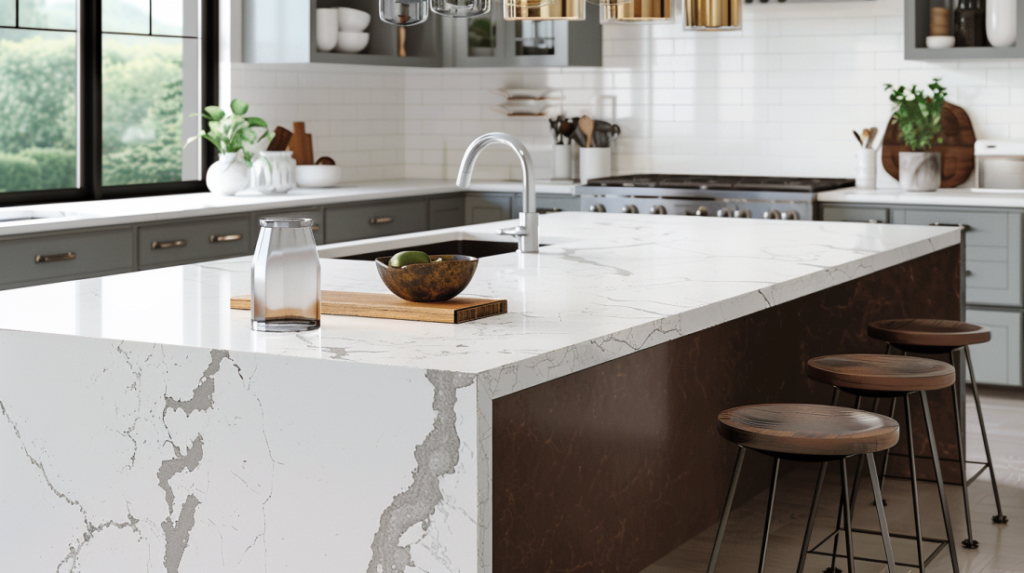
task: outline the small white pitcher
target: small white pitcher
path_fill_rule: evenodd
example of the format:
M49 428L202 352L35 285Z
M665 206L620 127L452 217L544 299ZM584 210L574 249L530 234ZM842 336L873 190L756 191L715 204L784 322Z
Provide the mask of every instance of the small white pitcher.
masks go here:
M292 151L263 151L254 163L251 171L250 188L264 194L285 193L296 187L295 169L297 162L292 156Z

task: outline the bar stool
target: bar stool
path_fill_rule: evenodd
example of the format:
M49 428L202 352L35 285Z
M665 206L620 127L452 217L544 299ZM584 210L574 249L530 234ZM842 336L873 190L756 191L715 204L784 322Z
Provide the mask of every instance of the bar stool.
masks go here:
M939 361L908 356L856 354L817 357L808 361L806 367L808 378L834 386L833 404L838 401L840 390L856 396L855 408L859 409L863 397L886 398L903 398L906 419L903 431L910 454L910 476L916 536L889 533L893 537L917 540L918 563L897 563L902 566L914 567L924 572L927 566L944 548L948 547L954 573L959 573L959 565L953 541L952 529L927 397L927 392L947 388L955 383L955 371L951 365ZM919 496L910 400L910 396L916 393L920 395L922 411L928 436L946 534L946 540L922 536ZM836 571L835 564L838 536L843 516L842 510L835 532L810 551L815 554L818 547L834 535L832 571ZM852 499L855 502L861 471L859 461L855 472ZM937 548L925 559L923 547L925 541L938 544ZM853 529L860 533L878 533L869 530ZM820 480L824 477L825 468L821 467ZM879 501L876 495L875 503L885 503Z
M954 364L954 351L962 351L966 358L973 396L976 407L986 458L986 462L967 462L966 456L965 438L960 415L959 388L953 385L956 431L958 439L958 460L964 482L963 491L968 538L961 543L966 549L978 548L978 542L974 539L970 517L969 486L987 469L990 475L997 513L991 520L997 524L1005 524L1009 520L1003 513L985 424L970 353L969 345L987 342L992 338L988 328L958 321L923 319L896 319L875 322L868 326L868 333L871 337L885 342L891 347L901 351L905 354L909 352L939 354L948 354L950 364ZM972 477L967 479L966 463L981 465L981 469Z
M765 404L730 408L718 415L718 429L721 436L740 447L707 573L715 570L746 450L753 449L774 458L758 571L763 573L773 507L781 460L821 463L823 470L828 462L838 460L842 469L843 480L842 507L851 507L846 474L846 459L853 456L862 456L868 463L886 559L889 573L895 573L895 565L873 456L875 452L887 450L898 442L900 430L896 421L880 414L842 407L807 404ZM823 482L823 473L817 483L805 533L799 567L803 569ZM852 532L848 516L846 533L849 572L854 572Z

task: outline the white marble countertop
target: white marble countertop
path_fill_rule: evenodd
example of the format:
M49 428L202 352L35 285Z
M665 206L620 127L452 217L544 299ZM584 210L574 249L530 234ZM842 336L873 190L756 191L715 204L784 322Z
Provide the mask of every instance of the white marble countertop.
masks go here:
M495 397L608 361L871 273L955 244L958 232L947 228L804 221L775 221L580 213L556 213L541 216L541 254L534 255L506 254L482 259L475 278L463 295L508 299L508 314L459 325L450 325L324 315L320 331L295 334L254 333L250 328L248 311L229 311L228 297L249 293L249 260L241 259L177 267L0 292L0 329L67 335L436 370L494 376ZM412 234L321 247L323 289L386 293L372 263L328 258L456 239L499 240L494 232L508 221Z
M816 200L821 203L871 204L898 205L1000 208L1024 208L1024 189L1017 192L975 192L968 188L952 188L940 189L934 192L906 192L899 189L883 189L877 190L853 188L816 193Z
M0 237L24 234L80 229L103 226L136 224L184 218L246 213L258 210L291 209L329 204L424 196L466 191L457 187L453 181L423 180L397 180L361 183L337 188L309 189L296 189L286 194L263 195L253 191L246 191L233 196L221 196L210 193L196 193L96 201L86 201L0 208ZM514 181L475 181L468 191L507 192L521 192L522 183ZM537 193L572 195L577 184L569 181L542 181L537 183ZM35 216L28 220L4 222L5 218Z

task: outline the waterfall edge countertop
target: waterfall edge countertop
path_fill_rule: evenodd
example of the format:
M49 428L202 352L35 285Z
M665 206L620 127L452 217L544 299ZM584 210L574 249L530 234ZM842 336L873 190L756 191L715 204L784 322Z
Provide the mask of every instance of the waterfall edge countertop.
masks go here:
M492 572L493 402L498 398L787 302L958 244L958 230L938 227L555 212L541 217L539 255L507 254L484 258L465 295L508 298L509 314L458 325L325 316L320 331L290 334L251 332L248 312L228 310L230 296L249 293L249 261L243 258L0 292L0 457L0 529L11 532L0 540L0 551L11 571L53 571L63 562L84 573L121 569L143 572L300 571ZM371 263L328 258L458 239L495 240L502 222L321 247L323 289L386 292Z
M306 207L402 198L425 197L450 193L479 192L521 192L522 183L517 181L477 181L468 189L461 189L451 182L435 180L397 180L356 183L336 188L310 189L295 189L285 194L264 195L254 191L244 191L234 196L221 196L210 193L193 193L159 196L6 207L0 207L0 237L116 225L124 225L171 220L184 218L247 213L255 211L298 209ZM569 181L542 181L537 184L537 193L572 195L577 184ZM9 217L33 217L25 221L3 222Z

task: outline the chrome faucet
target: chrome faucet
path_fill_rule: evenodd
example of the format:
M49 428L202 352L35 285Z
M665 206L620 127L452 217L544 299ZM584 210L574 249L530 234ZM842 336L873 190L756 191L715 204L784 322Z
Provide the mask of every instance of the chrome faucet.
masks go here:
M518 156L523 170L523 209L519 216L519 226L500 230L499 234L517 237L520 253L539 253L538 216L536 209L536 190L534 181L532 160L527 150L519 140L506 133L495 132L483 135L474 140L467 149L462 160L456 183L461 189L470 187L472 170L481 151L490 144L502 143L512 148Z

